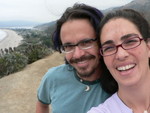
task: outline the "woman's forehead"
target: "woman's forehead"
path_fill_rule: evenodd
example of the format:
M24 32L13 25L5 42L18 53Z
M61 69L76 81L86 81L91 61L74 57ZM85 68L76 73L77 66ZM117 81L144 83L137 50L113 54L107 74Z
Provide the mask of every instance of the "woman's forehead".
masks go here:
M136 24L134 24L128 20L123 18L116 18L118 19L113 19L107 22L103 27L101 31L100 38L101 41L103 42L109 40L117 40L121 38L123 36L129 34L136 34L140 35L140 33L136 26L134 25Z

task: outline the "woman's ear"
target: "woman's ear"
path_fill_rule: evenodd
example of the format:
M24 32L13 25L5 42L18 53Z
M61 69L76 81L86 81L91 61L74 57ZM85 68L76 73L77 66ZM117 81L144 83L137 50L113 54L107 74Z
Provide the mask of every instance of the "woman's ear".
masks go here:
M147 44L149 51L149 59L150 57L150 38L147 39Z
M148 38L147 41L148 48L150 49L150 38Z

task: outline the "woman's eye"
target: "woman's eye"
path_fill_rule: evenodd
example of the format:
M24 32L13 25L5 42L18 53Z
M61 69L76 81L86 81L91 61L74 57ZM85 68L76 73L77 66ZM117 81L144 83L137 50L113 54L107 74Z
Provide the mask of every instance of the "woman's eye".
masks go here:
M125 44L129 44L136 43L138 41L133 39L131 40L129 40L125 41Z
M107 52L115 50L115 47L111 46L107 47L105 47L103 48L103 52Z

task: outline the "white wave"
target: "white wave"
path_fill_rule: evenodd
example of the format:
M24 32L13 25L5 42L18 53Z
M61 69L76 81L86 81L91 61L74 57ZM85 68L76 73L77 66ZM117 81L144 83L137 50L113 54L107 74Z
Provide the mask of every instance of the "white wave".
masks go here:
M1 30L0 31L0 41L6 37L7 35L7 33Z

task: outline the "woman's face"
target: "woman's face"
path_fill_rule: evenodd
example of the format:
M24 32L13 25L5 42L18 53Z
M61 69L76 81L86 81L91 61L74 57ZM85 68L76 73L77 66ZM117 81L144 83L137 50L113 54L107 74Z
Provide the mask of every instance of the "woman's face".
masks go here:
M148 75L150 75L149 63L150 53L150 46L148 46L144 40L142 40L140 45L134 48L128 50L124 50L123 48L119 46L118 49L118 51L114 54L109 56L105 56L104 59L104 61L107 67L111 73L112 75L118 83L119 87L123 87L135 85L135 84L140 83L140 81L146 80ZM122 18L116 18L118 19L113 19L109 21L103 26L102 31L100 36L100 40L102 45L107 47L113 44L116 45L123 43L128 38L130 38L131 37L127 35L133 34L137 34L140 38L143 38L140 33L136 26L131 22L126 19ZM125 37L127 38L122 38Z

